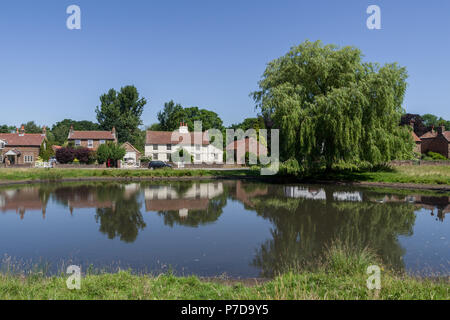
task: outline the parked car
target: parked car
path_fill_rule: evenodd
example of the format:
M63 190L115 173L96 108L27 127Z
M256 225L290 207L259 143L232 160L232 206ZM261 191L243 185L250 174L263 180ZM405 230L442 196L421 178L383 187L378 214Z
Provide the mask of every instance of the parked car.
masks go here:
M162 161L150 161L148 167L148 169L152 169L150 170L157 169L168 168L172 168L172 165L166 163Z

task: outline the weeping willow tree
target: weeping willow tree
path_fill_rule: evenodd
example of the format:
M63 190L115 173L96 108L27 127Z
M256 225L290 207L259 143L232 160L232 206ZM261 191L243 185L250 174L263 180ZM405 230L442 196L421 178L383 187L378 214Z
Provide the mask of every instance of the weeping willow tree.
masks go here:
M395 64L387 64L381 67L378 63L363 63L361 50L353 47L340 48L334 45L324 45L319 41L313 43L308 41L293 48L284 56L269 63L259 84L260 90L252 93L254 100L264 116L272 120L274 128L280 129L280 156L284 159L294 158L308 167L321 162L329 169L336 162L356 164L364 163L379 164L395 159L402 159L411 157L414 145L408 129L399 126L401 116L404 112L402 105L407 85L407 70Z

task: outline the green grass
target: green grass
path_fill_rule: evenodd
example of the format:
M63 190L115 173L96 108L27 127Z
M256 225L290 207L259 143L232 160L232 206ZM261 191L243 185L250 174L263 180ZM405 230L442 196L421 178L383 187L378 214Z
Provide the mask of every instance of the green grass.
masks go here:
M373 172L369 171L356 172L344 171L339 171L328 174L323 174L315 176L314 178L329 180L354 181L361 182L374 182L397 183L431 184L444 185L450 185L450 166L422 166L411 165L407 166L394 167L390 169L382 169Z
M132 170L110 169L10 169L0 169L0 181L32 181L36 180L55 181L66 179L76 179L102 177L121 178L182 177L236 177L259 176L259 170L225 170L227 171L186 169L182 170ZM317 174L307 177L308 180L325 180L359 182L409 183L422 184L450 185L450 166L424 166L410 165L391 168L385 168L374 171L353 171L343 170Z
M166 274L158 276L138 275L123 271L113 274L86 275L82 278L81 290L67 290L65 276L46 277L37 275L24 276L7 274L0 275L0 299L148 299L219 299L223 300L270 299L297 299L308 300L331 299L431 299L448 300L450 287L448 279L423 279L402 275L397 275L387 270L381 272L381 290L369 290L366 286L367 276L367 266L378 263L378 259L367 249L351 250L341 245L335 245L329 248L322 266L314 271L305 267L295 271L290 271L270 281L251 286L239 282L226 280L203 281L197 277L177 277L171 274Z
M225 171L209 170L198 170L194 169L172 170L168 169L162 170L132 170L110 169L23 169L15 169L9 168L7 169L0 169L0 180L9 181L29 181L38 180L55 181L65 179L90 178L95 177L111 177L122 178L131 177L135 178L158 177L200 177L213 176L235 177L253 175L258 174L249 170L229 170Z

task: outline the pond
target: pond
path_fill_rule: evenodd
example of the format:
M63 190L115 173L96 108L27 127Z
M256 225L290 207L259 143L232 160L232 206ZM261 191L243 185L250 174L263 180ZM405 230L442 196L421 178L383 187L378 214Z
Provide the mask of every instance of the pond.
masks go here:
M370 247L379 254L385 264L397 270L426 275L450 275L450 217L446 216L450 209L450 194L440 193L312 185L274 184L236 180L211 181L122 183L117 182L67 183L0 188L0 257L3 270L40 268L49 273L61 272L67 265L74 264L97 270L130 269L137 272L157 273L172 270L178 275L225 276L236 278L255 277L271 277L291 265L314 264L333 241L339 240L353 246Z

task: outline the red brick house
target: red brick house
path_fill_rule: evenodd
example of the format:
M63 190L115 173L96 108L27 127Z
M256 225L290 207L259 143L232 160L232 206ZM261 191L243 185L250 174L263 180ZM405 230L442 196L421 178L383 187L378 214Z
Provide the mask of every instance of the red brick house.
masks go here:
M68 141L74 144L75 147L83 147L91 149L96 151L100 145L109 142L113 142L117 143L117 136L115 128L113 127L112 131L74 131L72 126L71 126L68 137Z
M33 166L36 160L39 156L41 145L45 144L46 140L46 129L44 126L42 134L28 134L26 133L23 125L20 130L17 129L16 133L0 133L0 164L8 163L12 165L29 165Z
M421 142L421 152L426 153L430 151L433 152L438 153L450 159L450 131L445 131L445 126L441 126L435 132L434 128L420 137Z

